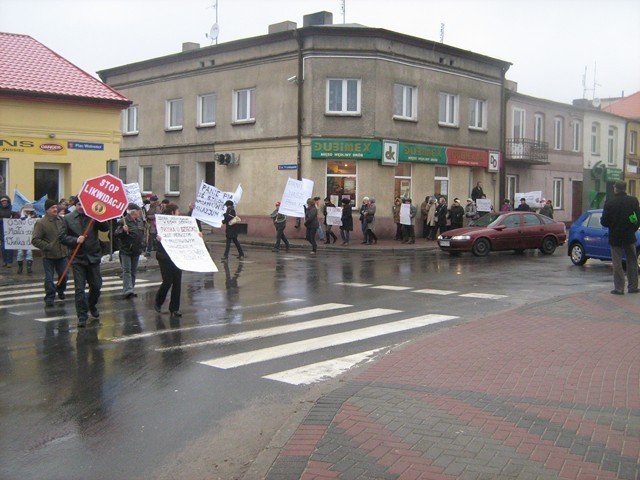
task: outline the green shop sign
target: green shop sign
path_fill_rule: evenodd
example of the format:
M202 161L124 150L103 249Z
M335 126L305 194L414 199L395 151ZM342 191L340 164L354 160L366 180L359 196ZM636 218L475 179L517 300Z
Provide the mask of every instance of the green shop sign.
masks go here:
M327 159L331 158L352 159L363 159L380 160L382 157L382 148L380 140L342 140L323 139L319 140L312 140L311 144L312 150L312 159Z
M606 170L606 181L611 182L613 182L618 181L623 179L623 173L622 169L618 168L608 167Z
M445 147L425 145L423 144L409 144L400 142L399 161L436 164L447 164L447 156Z

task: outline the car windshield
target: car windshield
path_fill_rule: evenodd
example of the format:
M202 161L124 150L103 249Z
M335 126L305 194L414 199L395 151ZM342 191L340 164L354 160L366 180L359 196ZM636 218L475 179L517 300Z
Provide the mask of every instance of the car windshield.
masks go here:
M491 213L480 217L480 218L470 223L469 226L480 227L485 227L497 225L504 218L504 214L495 213Z

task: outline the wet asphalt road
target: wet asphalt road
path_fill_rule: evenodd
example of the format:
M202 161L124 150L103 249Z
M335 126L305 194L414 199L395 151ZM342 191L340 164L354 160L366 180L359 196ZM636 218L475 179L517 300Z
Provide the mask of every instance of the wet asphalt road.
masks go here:
M174 320L151 309L160 271L154 268L140 273L136 299L122 300L119 277L107 273L100 303L101 322L78 332L72 297L44 311L39 281L0 288L1 394L0 479L67 479L236 478L301 401L312 401L314 395L338 381L340 376L295 386L280 380L294 377L288 370L376 349L379 356L390 348L420 336L514 306L579 291L609 287L612 278L609 264L591 261L584 267L573 267L563 247L550 257L534 252L492 254L487 258L453 257L435 251L398 255L339 252L311 257L301 252L277 255L265 250L251 250L243 263L232 257L227 265L217 261L220 272L213 274L184 273L181 320ZM456 317L443 322L390 333L378 329L392 323L417 319L430 313ZM371 309L381 309L364 318L343 323L336 319ZM264 377L287 371L279 380Z

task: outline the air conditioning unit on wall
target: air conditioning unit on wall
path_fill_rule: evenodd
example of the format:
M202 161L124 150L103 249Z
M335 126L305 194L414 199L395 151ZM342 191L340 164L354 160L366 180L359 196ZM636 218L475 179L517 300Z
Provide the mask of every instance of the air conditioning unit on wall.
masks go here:
M220 153L215 155L215 161L220 165L239 165L239 154L233 153Z

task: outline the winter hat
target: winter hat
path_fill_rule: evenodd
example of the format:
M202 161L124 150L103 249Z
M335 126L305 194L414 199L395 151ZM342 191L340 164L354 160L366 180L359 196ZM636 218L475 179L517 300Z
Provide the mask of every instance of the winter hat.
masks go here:
M231 200L227 200L224 204L225 207L232 206L234 205L233 201Z
M22 209L24 211L34 211L34 206L32 204L28 203L24 205Z
M51 199L47 199L46 201L45 199L44 207L45 211L52 207L52 206L57 205L57 202Z
M280 203L279 201L275 203L275 206L278 207L281 205L281 201Z
M133 203L129 203L127 207L128 212L129 211L134 210L140 210L140 208L137 204Z
M156 201L158 200L158 196L157 195L153 195L150 197L150 201Z
M350 199L348 198L342 198L342 203L344 204L348 204L350 203Z

